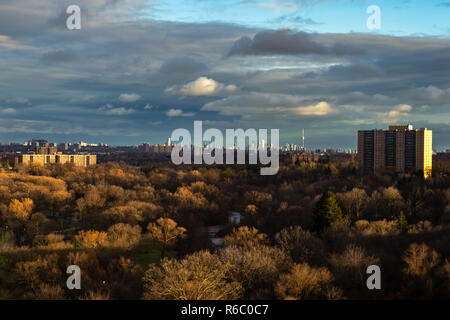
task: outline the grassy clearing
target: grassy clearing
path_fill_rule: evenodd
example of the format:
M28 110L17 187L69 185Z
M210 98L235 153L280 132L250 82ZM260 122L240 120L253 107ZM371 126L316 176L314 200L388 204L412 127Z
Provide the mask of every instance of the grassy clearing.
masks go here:
M161 257L162 247L161 245L145 237L134 250L133 254L135 263L141 266L144 271L148 269L148 265L152 263L158 263ZM173 259L176 255L176 251L166 250L165 256Z

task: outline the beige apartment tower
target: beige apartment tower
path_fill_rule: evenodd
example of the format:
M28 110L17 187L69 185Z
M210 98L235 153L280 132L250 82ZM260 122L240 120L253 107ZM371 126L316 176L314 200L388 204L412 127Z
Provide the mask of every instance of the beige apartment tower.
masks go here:
M419 129L413 129L412 125L400 126L389 126L389 130L368 130L358 131L358 162L360 171L364 174L373 174L377 169L385 167L395 168L396 172L423 172L425 178L431 177L432 168L432 131L425 128Z

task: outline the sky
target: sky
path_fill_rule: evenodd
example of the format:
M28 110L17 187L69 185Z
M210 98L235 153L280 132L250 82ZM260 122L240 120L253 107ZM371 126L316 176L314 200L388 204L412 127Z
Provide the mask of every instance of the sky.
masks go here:
M385 129L391 124L411 123L417 128L433 129L433 147L439 151L450 147L450 1L392 0L144 0L0 0L0 141L23 142L34 138L60 142L81 141L113 145L163 144L176 128L193 129L193 120L202 120L204 128L280 129L280 143L300 143L300 134L304 128L307 148L356 148L357 129ZM81 30L68 30L66 8L77 4L81 10ZM375 4L380 10L380 29L368 29L367 21L373 13L366 9Z

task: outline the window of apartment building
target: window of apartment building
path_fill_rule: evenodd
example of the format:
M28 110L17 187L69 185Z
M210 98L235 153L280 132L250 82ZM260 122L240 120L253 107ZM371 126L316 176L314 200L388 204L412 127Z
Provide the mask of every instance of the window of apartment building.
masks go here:
M373 173L374 163L374 132L372 131L368 131L364 133L364 167L363 169L365 174L369 174Z
M392 131L387 131L385 134L385 162L386 166L393 167L397 166L396 165L396 132Z
M410 172L414 170L415 169L416 161L416 132L412 131L407 131L405 135L405 170L406 172Z

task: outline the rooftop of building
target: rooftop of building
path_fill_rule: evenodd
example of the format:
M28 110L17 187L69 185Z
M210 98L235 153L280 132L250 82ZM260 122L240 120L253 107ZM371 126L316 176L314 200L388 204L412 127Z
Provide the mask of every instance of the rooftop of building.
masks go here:
M414 129L412 124L407 124L409 125L389 125L388 130L382 129L361 130L358 131L431 131L426 128Z

